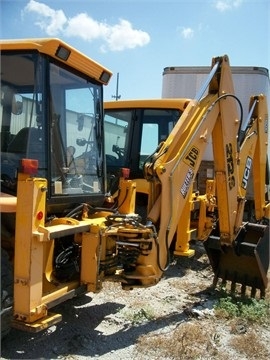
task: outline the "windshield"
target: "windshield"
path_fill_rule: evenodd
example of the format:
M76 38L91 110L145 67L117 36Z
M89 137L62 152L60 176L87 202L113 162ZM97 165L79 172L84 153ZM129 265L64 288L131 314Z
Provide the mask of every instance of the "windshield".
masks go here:
M104 117L105 131L105 143L106 159L106 163L108 167L112 166L119 167L127 166L128 162L128 150L129 140L131 129L131 122L133 114L132 110L123 110L117 111L111 110L107 110Z
M105 140L106 162L108 168L115 167L128 167L133 166L133 171L142 170L144 162L148 156L154 152L159 144L167 138L181 114L180 109L138 108L129 108L125 109L120 107L119 109L110 109L105 107L105 114L104 118L105 134Z
M102 171L102 138L101 134L102 126L102 116L100 87L89 82L63 69L59 69L56 65L50 64L50 89L51 101L50 132L51 176L54 194L67 194L91 192L101 192L101 185L99 175Z
M3 190L12 193L16 192L16 182L19 160L23 158L38 159L38 172L37 176L46 177L49 182L48 197L56 197L68 195L91 194L104 192L103 172L102 121L102 86L88 78L83 77L56 63L51 62L49 58L34 52L23 53L3 52L1 56L1 102L0 109L1 143L1 186Z

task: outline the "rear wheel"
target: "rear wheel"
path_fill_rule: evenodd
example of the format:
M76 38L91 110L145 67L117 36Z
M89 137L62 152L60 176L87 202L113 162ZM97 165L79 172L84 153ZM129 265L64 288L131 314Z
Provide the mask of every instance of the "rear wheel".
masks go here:
M13 309L13 272L12 265L9 259L8 253L5 250L1 249L1 339L8 334L11 328L11 324Z

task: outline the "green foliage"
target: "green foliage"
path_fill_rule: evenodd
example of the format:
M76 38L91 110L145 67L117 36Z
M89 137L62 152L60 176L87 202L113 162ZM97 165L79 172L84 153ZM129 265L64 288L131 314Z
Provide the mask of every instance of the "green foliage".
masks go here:
M132 316L131 317L131 321L133 325L142 323L148 321L152 320L155 318L153 312L152 313L151 309L146 309L142 308L137 311L133 312Z
M230 318L237 317L253 322L264 323L270 323L270 304L269 300L262 299L246 298L239 297L235 296L228 295L225 297L221 297L215 307L216 314L221 316Z

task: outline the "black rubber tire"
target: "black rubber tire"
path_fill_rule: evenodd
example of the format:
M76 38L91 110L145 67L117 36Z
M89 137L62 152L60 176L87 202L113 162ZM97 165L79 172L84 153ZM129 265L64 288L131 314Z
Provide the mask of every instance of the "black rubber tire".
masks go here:
M13 268L11 263L9 259L8 253L3 249L1 249L1 339L6 336L9 332L11 328L11 324L13 312Z

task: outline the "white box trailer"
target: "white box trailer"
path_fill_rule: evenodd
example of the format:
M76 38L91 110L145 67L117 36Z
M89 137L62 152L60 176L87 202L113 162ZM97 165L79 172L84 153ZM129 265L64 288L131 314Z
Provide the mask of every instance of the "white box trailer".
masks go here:
M162 98L179 98L184 97L195 98L197 93L200 89L211 70L211 68L207 66L189 66L185 67L177 66L175 67L165 67L163 71L162 92ZM250 96L262 94L266 94L269 97L270 92L269 87L269 72L267 68L259 67L239 66L232 66L231 69L233 78L235 94L241 102L244 110L244 120L248 113L248 109Z
M198 92L201 88L210 72L211 68L207 66L177 66L175 67L165 67L163 71L162 92L162 98L195 98ZM248 115L249 103L250 97L254 95L264 94L267 95L269 111L270 109L270 88L269 69L262 67L236 66L232 66L231 69L233 77L234 88L235 94L239 99L243 107L243 119L244 123ZM205 160L212 160L211 153L208 147L205 156ZM270 133L268 130L268 134L270 137ZM270 147L268 149L270 152Z
M180 98L184 97L189 98L196 98L198 93L211 70L211 68L207 66L176 66L174 67L165 67L163 71L162 92L162 98ZM237 66L231 66L235 94L241 102L243 107L243 119L244 123L248 115L250 97L254 95L264 94L267 95L268 103L268 108L270 111L270 86L269 73L268 69L263 67ZM214 170L212 150L212 144L210 142L206 150L199 174L199 179L202 184L206 178L211 178ZM249 183L247 197L252 196L252 179ZM269 123L268 126L268 145L270 142L270 138ZM270 159L270 146L268 146L268 159Z

